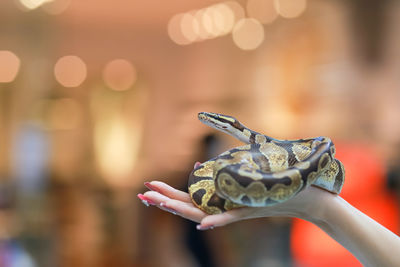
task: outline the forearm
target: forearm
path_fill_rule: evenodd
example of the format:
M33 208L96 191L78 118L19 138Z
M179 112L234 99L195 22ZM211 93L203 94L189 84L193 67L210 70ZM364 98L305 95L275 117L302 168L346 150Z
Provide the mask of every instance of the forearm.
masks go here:
M352 206L340 197L326 193L322 202L318 203L319 207L316 212L312 213L312 217L307 219L319 227L347 249L365 266L400 266L400 238L396 235L375 221Z

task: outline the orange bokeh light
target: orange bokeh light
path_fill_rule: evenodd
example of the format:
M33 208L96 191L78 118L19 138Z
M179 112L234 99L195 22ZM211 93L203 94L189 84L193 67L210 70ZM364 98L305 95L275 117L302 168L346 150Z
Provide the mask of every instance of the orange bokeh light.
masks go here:
M5 50L1 51L0 52L0 83L8 83L13 81L18 73L20 66L20 60L13 52Z
M137 78L137 74L136 70L132 64L132 63L127 60L123 59L117 59L108 63L105 67L103 71L103 78L107 86L114 90L119 91L123 91L129 89L135 82Z
M274 0L248 0L247 5L247 10L249 17L255 18L256 19L261 22L261 23L266 24L273 22L278 16L276 9L275 10Z
M190 43L190 39L189 41L184 35L181 30L181 23L182 19L184 16L184 14L178 14L171 18L168 24L168 34L171 40L180 45L186 45Z
M276 9L279 14L280 15L285 18L295 18L299 16L305 11L307 4L307 0L294 0L296 1L290 0L275 0Z
M80 57L71 55L69 56L65 56L59 59L55 65L54 70L55 77L58 82L62 85L66 87L76 87L80 85L86 78L87 74L87 69L86 65Z
M254 19L250 18L246 18L239 21L235 26L232 33L233 38L234 42L240 49L247 50L252 50L257 48L261 44L264 39L264 29L260 22Z
M58 1L53 1L47 2L41 7L43 10L49 14L53 15L57 15L62 13L70 6L71 2L71 0L56 0Z

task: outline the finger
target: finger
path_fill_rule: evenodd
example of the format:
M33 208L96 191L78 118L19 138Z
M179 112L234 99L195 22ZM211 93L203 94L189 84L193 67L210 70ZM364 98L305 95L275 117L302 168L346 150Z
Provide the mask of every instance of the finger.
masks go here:
M232 210L219 214L213 215L209 215L205 217L201 220L201 222L197 227L198 230L204 230L211 229L215 227L221 226L241 220L245 218L249 212L249 208L240 208Z
M200 222L207 214L202 211L190 203L186 203L178 200L170 199L170 200L160 203L161 207L166 208L166 210L171 212L182 217L196 222Z
M194 167L194 169L198 168L201 164L201 162L197 162L199 161L195 162Z
M191 204L191 200L188 193L178 190L172 187L165 183L157 181L154 181L150 182L145 182L144 185L150 189L150 190L155 191L170 198L186 202L190 202Z
M137 196L143 201L147 201L148 204L153 205L159 205L163 202L170 200L170 198L166 196L155 191L148 191L143 194L144 195L140 194Z
M148 191L143 194L139 194L138 197L142 200L145 205L153 205L163 210L171 213L175 215L178 215L187 219L198 222L207 215L202 211L196 207L191 203L181 201L169 198L157 192L153 191Z
M157 192L153 191L148 191L143 195L145 200L148 201L149 204L154 205L163 210L196 222L200 222L202 218L203 218L207 215L191 203L184 202L179 200L171 199Z

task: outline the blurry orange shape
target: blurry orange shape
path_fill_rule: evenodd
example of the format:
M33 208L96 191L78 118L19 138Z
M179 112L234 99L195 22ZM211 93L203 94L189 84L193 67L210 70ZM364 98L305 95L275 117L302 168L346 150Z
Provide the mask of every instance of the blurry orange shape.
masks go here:
M106 180L109 184L117 186L126 183L129 178L136 159L139 143L138 135L140 131L130 131L126 123L119 116L115 116L107 120L99 120L95 126L95 137L94 139L95 143L96 159L100 169Z
M77 128L82 120L82 112L80 107L77 101L71 98L64 98L51 101L49 116L49 122L51 130L69 130Z
M19 71L20 65L20 59L12 52L7 50L3 50L1 51L0 52L0 83L7 83L12 82L15 78Z
M275 6L278 13L280 15L285 18L295 18L299 16L305 11L307 4L307 0L275 0Z
M246 18L238 21L234 27L232 34L234 42L240 49L247 50L251 50L255 49L260 46L264 39L264 29L261 23L255 19L251 18Z
M234 25L234 23L235 17L233 11L226 4L222 3L220 4L214 5L212 8L213 19L215 27L217 30L219 35L224 35L229 33L232 29Z
M206 30L210 37L211 38L217 37L219 35L219 31L216 26L214 22L214 18L215 14L214 15L214 10L210 7L211 8L206 8L203 14L202 15L202 23L205 30Z
M42 6L42 9L49 14L53 15L57 15L60 14L66 10L69 6L71 2L71 0L56 0L52 1L49 1Z
M87 74L87 69L86 65L80 57L71 55L69 56L65 56L59 59L56 63L54 68L54 72L56 80L62 85L66 87L76 87L80 85L86 78Z
M247 12L249 16L250 17L254 18L261 22L261 23L266 24L273 22L278 16L276 9L275 10L274 0L248 0L247 5Z
M191 43L191 41L186 38L182 32L181 27L181 21L184 15L185 14L177 14L170 19L168 25L168 30L167 28L168 34L169 36L172 41L179 45L186 45Z
M180 23L181 31L183 35L189 42L193 42L197 40L198 38L199 27L198 22L194 16L190 13L184 13L180 21Z
M123 59L115 59L115 60L108 62L103 71L103 78L107 86L114 90L119 91L123 91L129 89L136 82L137 76L137 72L135 68L132 63L127 60Z
M197 38L198 36L198 41L208 39L213 38L213 37L208 31L205 26L203 22L203 17L206 11L206 9L200 9L194 13L194 18L196 21L197 25L198 26L194 28L196 32Z
M383 159L379 157L377 152L371 144L361 143L345 143L337 142L336 145L337 152L336 156L344 164L346 171L346 180L342 191L340 195L352 205L390 230L398 234L399 214L398 205L395 196L387 189L385 167ZM320 266L329 267L343 266L356 267L361 267L361 264L351 253L316 226L303 220L295 219L293 223L291 241L292 254L297 266L303 266L316 267Z
M23 6L24 7L30 10L31 10L35 9L48 2L52 2L55 0L19 0L19 1Z
M234 23L235 23L240 20L244 18L245 18L245 12L243 8L238 2L234 1L228 1L222 3L227 7L233 12L234 16Z

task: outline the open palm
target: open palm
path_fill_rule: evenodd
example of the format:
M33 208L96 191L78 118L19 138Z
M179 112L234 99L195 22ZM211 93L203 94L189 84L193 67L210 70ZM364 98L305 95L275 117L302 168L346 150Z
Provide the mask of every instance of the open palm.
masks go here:
M137 196L147 205L156 206L161 209L190 220L200 223L196 228L200 230L206 230L218 226L222 226L237 221L246 219L273 216L299 217L307 220L315 209L315 203L322 197L329 195L334 195L313 186L310 186L291 199L283 203L277 204L273 206L257 208L251 207L247 207L230 210L221 214L209 215L198 208L192 203L188 193L176 189L163 182L157 181L153 181L144 183L151 190Z

